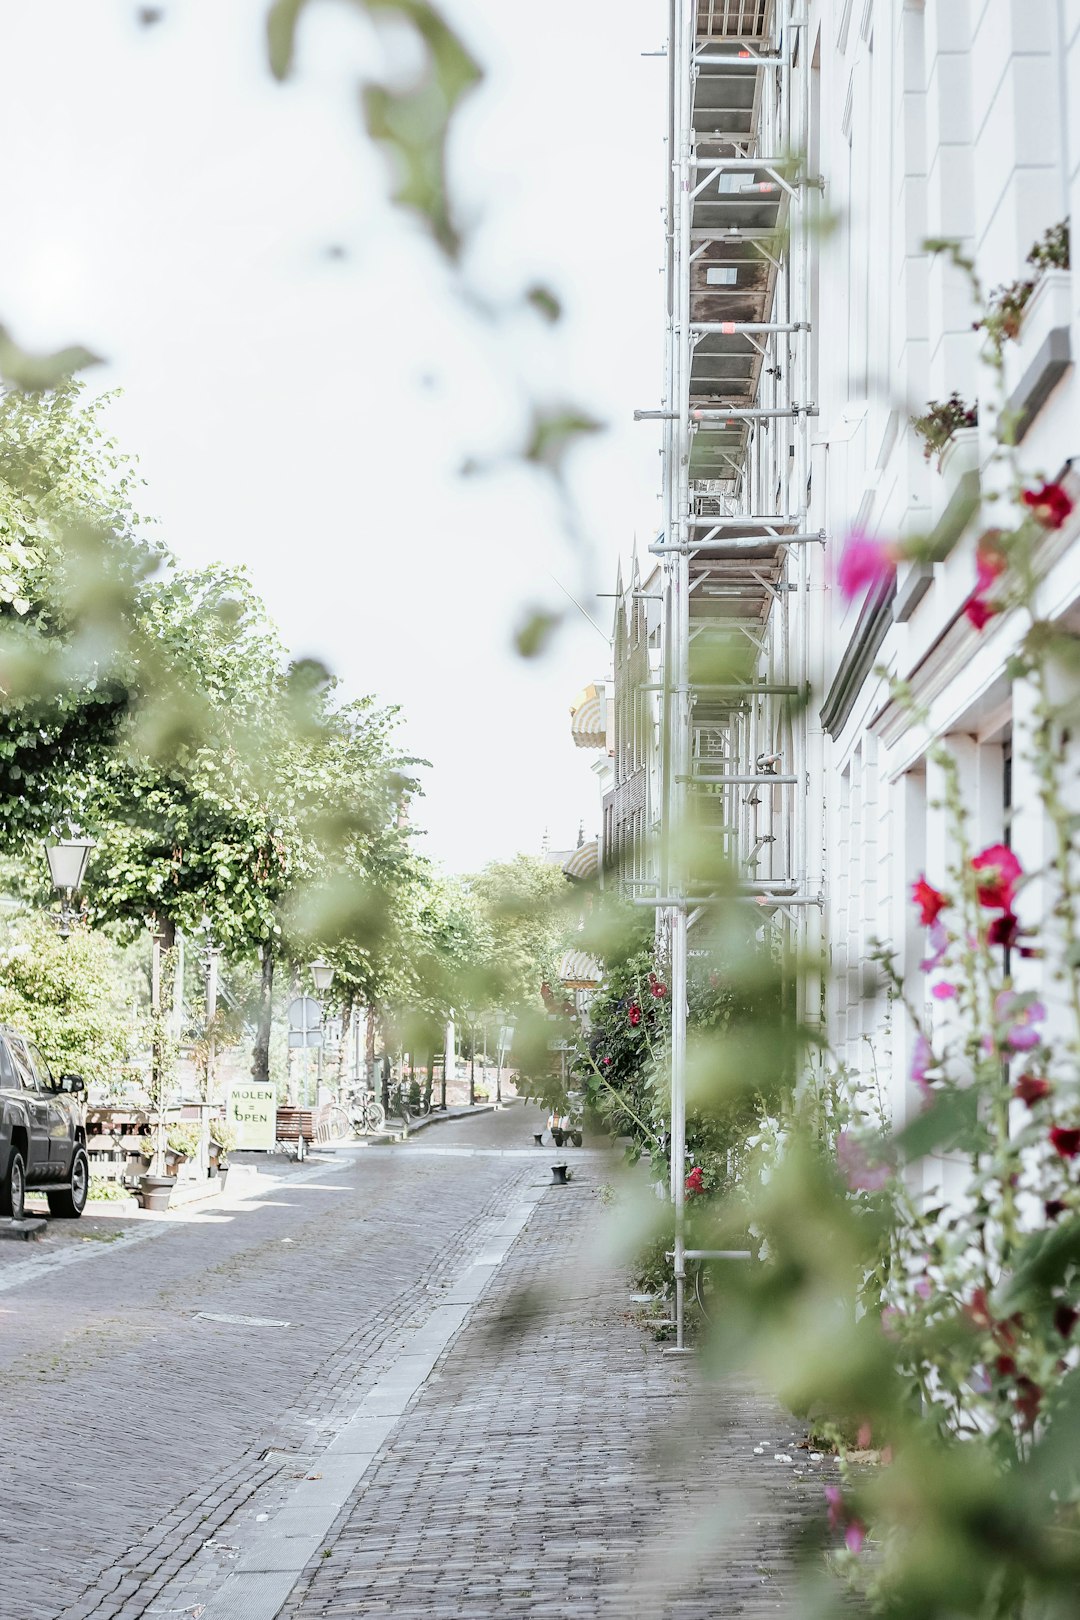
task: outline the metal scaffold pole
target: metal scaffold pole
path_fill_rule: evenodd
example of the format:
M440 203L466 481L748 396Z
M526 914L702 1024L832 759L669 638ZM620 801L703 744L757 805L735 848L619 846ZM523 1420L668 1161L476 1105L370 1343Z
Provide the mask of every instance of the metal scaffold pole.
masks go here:
M659 943L668 952L672 1010L671 1059L670 1194L673 1207L676 1351L685 1349L686 1243L685 1216L688 977L690 915L707 914L713 902L691 864L689 834L708 823L737 875L737 889L763 904L762 926L781 930L794 965L807 914L821 899L807 891L817 872L807 852L809 755L804 696L811 673L809 599L813 547L825 537L808 525L809 425L818 412L811 397L808 202L809 67L801 0L701 8L695 0L669 0L669 79L665 387L662 409L637 411L639 419L663 421L663 533L651 549L662 565L660 862L655 905ZM692 646L697 635L718 637L720 652L751 652L753 671L744 681L693 680Z

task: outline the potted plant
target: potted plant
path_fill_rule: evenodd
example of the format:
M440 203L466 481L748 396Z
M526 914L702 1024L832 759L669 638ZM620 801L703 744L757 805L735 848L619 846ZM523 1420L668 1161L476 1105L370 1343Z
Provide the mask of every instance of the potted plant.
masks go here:
M975 323L976 328L987 332L993 344L999 349L1006 343L1019 339L1027 321L1028 310L1037 292L1042 293L1045 286L1065 286L1067 295L1067 283L1064 273L1070 269L1070 244L1069 225L1067 219L1051 227L1033 246L1025 259L1033 274L995 288L990 294L983 318Z
M911 423L922 442L924 458L929 461L936 453L939 471L946 470L946 451L977 443L978 403L968 405L955 390L945 402L930 401L923 415L910 417Z

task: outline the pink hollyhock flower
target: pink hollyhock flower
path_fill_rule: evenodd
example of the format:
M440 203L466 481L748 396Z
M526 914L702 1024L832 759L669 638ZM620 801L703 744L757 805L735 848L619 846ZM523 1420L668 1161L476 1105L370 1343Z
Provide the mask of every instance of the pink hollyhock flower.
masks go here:
M1022 868L1013 851L1003 844L995 844L988 847L972 859L971 865L978 878L977 891L980 904L989 909L1012 911L1016 880L1022 875Z
M932 988L931 994L940 1001L955 999L957 995L957 988L955 984L949 981L938 981Z
M998 578L1006 571L1007 561L1003 553L994 547L983 544L976 549L976 592L981 595L990 589Z
M1052 1145L1060 1156L1070 1160L1080 1153L1080 1128L1055 1126L1050 1129L1049 1136Z
M865 1526L856 1518L852 1518L845 1529L844 1538L846 1547L853 1555L857 1555L861 1552L865 1539Z
M828 1518L829 1528L834 1531L843 1530L845 1544L853 1554L858 1554L862 1549L865 1539L865 1528L861 1522L850 1510L844 1500L840 1487L835 1485L825 1485L824 1492L828 1506Z
M1042 1037L1037 1025L1046 1017L1046 1008L1041 1002L1035 1001L1017 1006L1021 999L1016 992L1006 990L999 993L995 999L994 1007L996 1023L1006 1026L1003 1040L1007 1048L1014 1052L1031 1050L1040 1044Z
M1061 484L1055 482L1046 483L1038 490L1027 490L1023 492L1022 500L1031 510L1034 517L1047 528L1060 529L1073 510L1074 503Z
M1017 1082L1014 1089L1014 1096L1030 1107L1050 1094L1052 1089L1049 1080L1030 1074L1023 1074Z
M850 1190L878 1191L885 1185L889 1176L889 1168L884 1165L872 1166L862 1145L848 1132L843 1131L838 1134L836 1147L837 1165Z
M611 1056L603 1057L603 1064L606 1066L610 1066L612 1062Z
M916 1282L914 1290L917 1296L924 1301L928 1300L931 1296L933 1291L933 1287L930 1279L924 1276Z
M920 963L920 967L923 972L931 972L939 966L946 954L948 943L948 935L944 924L936 920L929 929L929 938L930 952Z
M704 1194L705 1190L703 1182L704 1172L702 1167L694 1167L687 1176L685 1182L685 1190L690 1195Z
M931 1046L925 1036L920 1033L916 1036L913 1048L911 1074L912 1081L918 1086L925 1099L929 1100L932 1094L932 1089L927 1078L927 1070L933 1066L933 1055Z
M866 589L887 584L895 577L896 563L892 546L859 530L852 530L845 541L837 569L837 583L842 594L849 602Z
M886 1337L893 1339L899 1338L899 1328L898 1324L902 1321L904 1313L895 1306L889 1305L883 1308L881 1314L881 1322L882 1330Z
M932 886L923 874L912 884L912 898L920 913L920 922L925 926L931 926L937 923L940 912L950 904L949 897Z

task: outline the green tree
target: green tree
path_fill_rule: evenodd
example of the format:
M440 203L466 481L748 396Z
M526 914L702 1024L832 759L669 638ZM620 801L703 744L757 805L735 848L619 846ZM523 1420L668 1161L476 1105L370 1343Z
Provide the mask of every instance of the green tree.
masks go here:
M123 953L103 933L76 927L66 942L43 917L9 919L0 928L0 1020L37 1042L55 1075L67 1072L82 1074L88 1084L113 1089L121 1083L133 1040L138 1034L133 1013L138 981Z

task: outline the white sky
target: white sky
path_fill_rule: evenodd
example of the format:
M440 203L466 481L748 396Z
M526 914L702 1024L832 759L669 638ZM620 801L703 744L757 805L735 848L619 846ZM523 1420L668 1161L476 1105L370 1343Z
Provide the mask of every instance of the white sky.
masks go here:
M433 762L417 814L433 856L460 870L538 846L546 826L556 847L600 821L592 755L572 748L567 708L579 687L606 672L606 646L550 579L553 572L608 630L612 605L583 593L612 590L616 559L652 539L658 511L657 433L631 413L658 403L661 357L664 61L658 57L667 15L661 0L445 0L488 70L488 81L462 116L453 151L455 180L479 224L471 261L473 280L506 302L537 278L561 295L568 315L554 336L531 315L494 330L468 312L434 253L385 206L383 164L361 138L355 82L378 48L356 11L330 0L309 5L296 74L284 88L270 78L262 40L266 0L162 0L163 21L145 29L119 0L0 0L0 148L5 152L4 247L0 257L0 320L30 347L84 341L110 362L87 377L95 388L123 388L111 425L146 477L143 507L184 563L245 562L294 652L322 655L354 696L369 691L405 710L404 745ZM547 402L572 399L612 425L574 457L572 483L593 566L566 537L545 484L522 470L461 479L460 464L521 442L526 385ZM511 631L530 601L568 608L567 625L548 658L526 666L511 649Z

